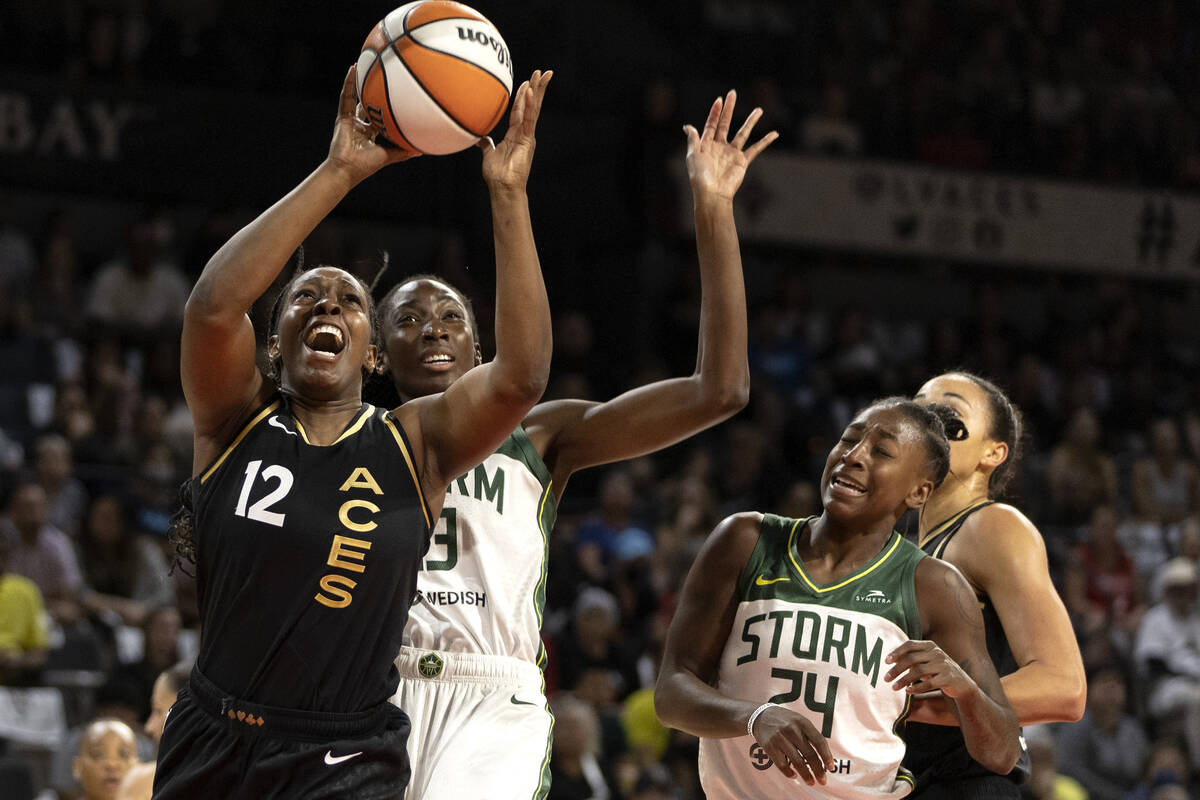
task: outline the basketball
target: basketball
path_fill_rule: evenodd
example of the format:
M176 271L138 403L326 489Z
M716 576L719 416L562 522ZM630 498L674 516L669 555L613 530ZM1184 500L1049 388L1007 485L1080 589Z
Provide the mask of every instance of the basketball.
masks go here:
M381 128L385 137L396 146L431 155L455 153L473 145L496 125L506 109L512 90L513 71L509 51L498 30L483 15L465 5L447 0L418 0L395 9L374 27L365 41L357 63L357 93L369 121Z

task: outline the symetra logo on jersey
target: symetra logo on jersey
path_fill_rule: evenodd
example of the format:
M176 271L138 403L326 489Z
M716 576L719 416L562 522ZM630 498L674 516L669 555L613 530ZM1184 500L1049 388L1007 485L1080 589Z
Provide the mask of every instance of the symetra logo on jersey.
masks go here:
M880 589L872 589L855 595L853 599L857 602L872 604L888 604L893 601Z

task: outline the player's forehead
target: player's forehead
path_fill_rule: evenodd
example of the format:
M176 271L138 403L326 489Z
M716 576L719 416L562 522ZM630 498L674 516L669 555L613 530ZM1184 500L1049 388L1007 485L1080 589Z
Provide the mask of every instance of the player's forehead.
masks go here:
M860 411L847 426L847 431L903 442L916 437L916 426L910 417L894 406L881 405L868 407Z
M949 406L963 415L986 410L986 393L976 382L963 375L951 373L938 376L926 382L914 396L914 400L921 404L940 403Z
M404 283L398 286L392 295L392 306L397 307L436 303L452 303L465 309L465 304L459 293L446 283L432 278L421 278Z
M356 276L341 268L330 266L319 266L308 270L295 277L291 284L293 288L311 284L328 285L338 285L360 291L364 288L362 283Z

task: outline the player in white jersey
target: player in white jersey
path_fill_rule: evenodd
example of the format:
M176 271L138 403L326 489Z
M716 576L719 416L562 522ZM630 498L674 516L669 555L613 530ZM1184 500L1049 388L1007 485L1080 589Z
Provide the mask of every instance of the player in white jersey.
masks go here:
M732 415L746 404L749 389L745 298L732 201L751 161L777 137L773 131L747 147L761 110L756 108L730 140L735 93L713 103L702 133L686 125L688 172L693 193L702 292L699 352L694 374L640 387L604 403L565 399L537 405L497 452L452 484L418 582L419 594L398 662L402 678L395 700L414 720L409 749L413 772L410 794L428 800L527 800L547 794L552 720L543 692L540 628L544 602L547 541L565 483L575 471L590 466L635 457L669 446ZM450 285L430 275L403 280L380 304L380 316L392 380L403 400L444 390L480 360L477 331L468 300Z
M939 690L951 701L971 754L993 771L1008 772L1019 755L1017 724L986 651L982 617L968 584L954 568L923 553L893 529L905 510L920 507L949 470L949 448L941 413L900 397L877 402L856 415L828 456L820 485L825 511L818 517L798 521L754 513L737 514L723 521L709 538L688 575L668 636L655 697L655 707L663 723L700 737L700 781L709 800L764 800L783 797L901 798L913 790L912 778L900 767L905 748L900 732L912 695Z

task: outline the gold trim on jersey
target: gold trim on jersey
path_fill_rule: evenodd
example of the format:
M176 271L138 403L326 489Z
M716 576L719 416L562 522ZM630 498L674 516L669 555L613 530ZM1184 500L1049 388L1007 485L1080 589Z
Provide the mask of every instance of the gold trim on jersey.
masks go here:
M373 405L367 403L367 407L362 413L357 420L340 435L332 444L336 444L355 434L362 428L366 421L376 410Z
M299 419L293 414L291 418L304 443L313 446L330 446L335 445L358 432L363 426L368 418L375 412L376 408L372 404L367 404L367 408L363 410L359 417L336 439L329 445L314 445L309 439L303 425Z
M789 533L787 548L788 557L805 583L816 593L826 593L841 588L862 578L869 574L885 563L900 544L903 537L893 531L891 544L881 556L877 556L875 561L864 569L841 580L837 583L825 587L821 587L811 580L800 563L795 556L794 543L796 529L801 520L797 520Z
M942 522L937 524L928 532L919 538L918 546L923 549L932 540L943 533L950 527L966 515L991 502L988 498L961 510ZM936 557L940 557L949 540L941 543L932 555Z
M552 490L553 479L546 483L539 505L537 518L538 528L542 535L543 543L542 559L539 580L534 589L534 603L538 630L542 628L544 610L548 560L549 534L544 522L545 507ZM547 654L543 642L539 639L538 650L536 661L538 667L544 669L547 662ZM540 592L541 603L538 602Z
M411 475L421 504L421 508L429 530L434 528L418 475L404 438L388 414L384 412L382 416L383 421L391 432L402 453Z
M201 485L215 472L250 431L266 417L278 409L280 401L276 400L258 413L255 417L251 419L237 436L229 445L219 457L200 478Z

